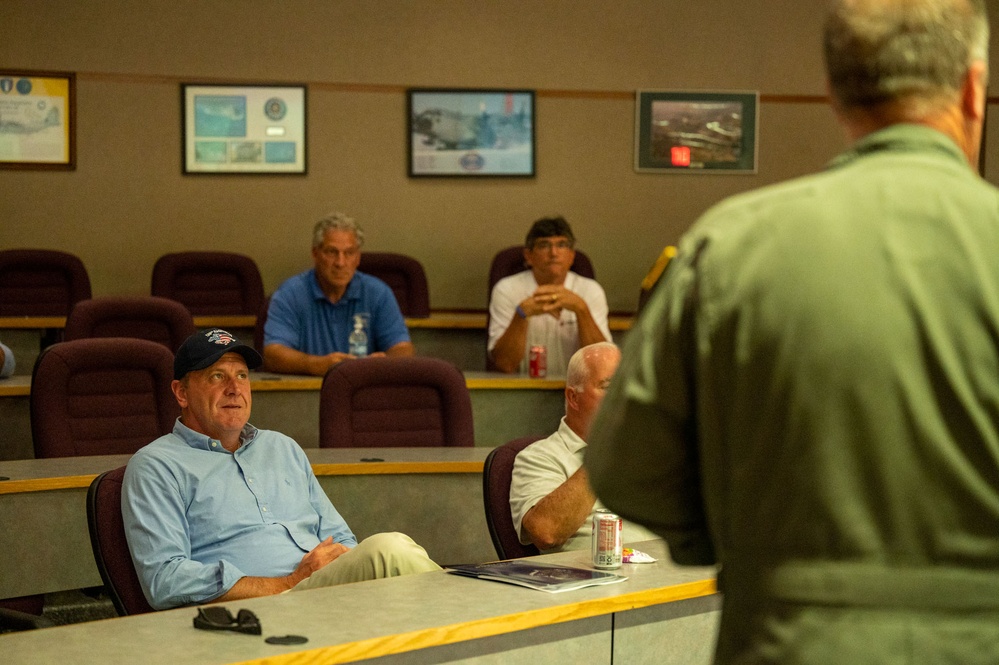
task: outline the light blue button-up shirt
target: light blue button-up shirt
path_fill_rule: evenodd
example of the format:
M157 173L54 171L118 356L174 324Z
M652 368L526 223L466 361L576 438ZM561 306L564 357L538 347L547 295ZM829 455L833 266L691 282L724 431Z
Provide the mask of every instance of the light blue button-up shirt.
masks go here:
M322 490L301 447L286 435L245 425L241 447L230 454L219 441L189 429L178 420L173 431L141 449L131 458L124 477L122 508L127 539L145 595L154 608L160 609L207 601L224 594L243 576L278 577L292 573L305 554L329 536L347 547L357 546L356 538Z

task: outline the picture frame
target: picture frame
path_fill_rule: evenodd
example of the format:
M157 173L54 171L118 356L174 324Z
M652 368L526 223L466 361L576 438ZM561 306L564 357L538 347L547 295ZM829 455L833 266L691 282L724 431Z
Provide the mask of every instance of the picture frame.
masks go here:
M535 176L535 94L533 90L456 88L452 89L413 88L407 91L408 173L410 177L516 177L527 178Z
M706 173L752 174L757 172L757 148L759 93L748 91L658 91L639 90L636 95L635 146L635 170L639 172Z
M182 166L184 174L269 174L302 175L307 174L307 87L299 84L217 84L183 83L181 87L182 121Z
M0 169L76 170L76 73L68 72L0 69Z

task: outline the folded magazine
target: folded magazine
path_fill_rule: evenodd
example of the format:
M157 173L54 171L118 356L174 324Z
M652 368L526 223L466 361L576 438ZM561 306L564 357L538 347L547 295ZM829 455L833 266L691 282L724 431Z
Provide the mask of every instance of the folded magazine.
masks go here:
M510 560L478 564L453 565L445 568L447 572L459 575L518 585L533 589L554 593L591 586L621 582L628 577L612 573L567 566L520 560Z

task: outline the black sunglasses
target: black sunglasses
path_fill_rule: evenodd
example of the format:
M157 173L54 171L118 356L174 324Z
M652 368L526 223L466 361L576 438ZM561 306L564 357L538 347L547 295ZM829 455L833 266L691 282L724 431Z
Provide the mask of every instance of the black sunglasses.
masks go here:
M227 630L246 634L261 635L262 631L259 619L252 611L241 608L235 618L227 608L220 606L198 607L198 614L194 619L194 628L206 630Z

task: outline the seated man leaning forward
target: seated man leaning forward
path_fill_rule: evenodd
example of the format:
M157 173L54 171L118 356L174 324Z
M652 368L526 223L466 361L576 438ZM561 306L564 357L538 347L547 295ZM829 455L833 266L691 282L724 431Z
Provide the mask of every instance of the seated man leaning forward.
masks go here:
M259 430L248 424L251 408L249 369L262 363L259 354L224 331L216 329L192 334L176 353L172 389L182 411L173 431L139 450L129 461L124 477L122 507L128 545L147 601L156 609L216 601L228 601L311 588L440 569L414 541L401 533L381 533L359 543L321 488L302 449L294 440L273 431Z
M548 438L534 443L522 450L515 459L510 488L511 514L522 544L532 543L544 552L590 548L593 511L602 508L589 486L587 473L582 464L590 425L621 358L621 353L614 344L606 342L587 346L577 351L570 360L566 379L565 398L565 415L558 430ZM622 535L625 543L659 538L654 534L637 525L625 521Z
M607 321L608 307L604 291L596 281L569 271L575 257L575 238L569 225L563 217L542 218L533 224L526 237L523 255L529 269L502 279L495 284L490 297L490 324L488 334L488 351L495 367L502 372L527 372L528 348L538 345L546 347L549 375L563 376L569 357L579 348L593 343L612 340Z
M314 226L312 245L314 268L286 280L271 297L264 332L264 358L267 369L277 372L323 376L330 367L352 357L348 340L358 316L365 321L369 356L411 356L414 351L404 319L391 288L376 277L358 271L365 233L353 219L340 213L332 213Z

